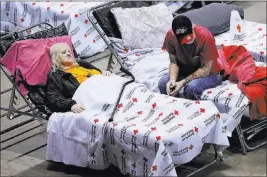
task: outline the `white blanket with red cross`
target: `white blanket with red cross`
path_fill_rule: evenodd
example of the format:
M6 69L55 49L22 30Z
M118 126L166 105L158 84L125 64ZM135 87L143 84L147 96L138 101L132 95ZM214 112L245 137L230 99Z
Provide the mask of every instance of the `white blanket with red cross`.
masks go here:
M136 83L129 84L125 89L117 108L113 122L108 122L123 83L128 79L113 75L111 76L95 76L88 79L80 85L73 98L80 104L85 105L86 111L79 114L69 113L55 113L50 117L47 128L48 134L47 160L62 162L69 164L87 167L94 169L105 169L111 164L117 166L123 174L127 174L141 176L145 175L160 176L177 176L174 166L186 163L190 161L200 153L204 143L211 143L223 146L229 145L226 133L222 131L223 123L218 110L214 104L210 101L193 101L175 98L163 95L149 91L145 85Z

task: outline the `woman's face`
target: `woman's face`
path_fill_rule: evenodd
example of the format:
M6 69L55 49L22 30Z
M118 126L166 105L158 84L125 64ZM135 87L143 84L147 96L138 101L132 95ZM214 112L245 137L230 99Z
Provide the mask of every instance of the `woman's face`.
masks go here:
M67 45L61 45L56 52L57 60L58 64L64 67L63 68L69 67L73 66L75 60L71 53L71 51L70 47L66 44Z

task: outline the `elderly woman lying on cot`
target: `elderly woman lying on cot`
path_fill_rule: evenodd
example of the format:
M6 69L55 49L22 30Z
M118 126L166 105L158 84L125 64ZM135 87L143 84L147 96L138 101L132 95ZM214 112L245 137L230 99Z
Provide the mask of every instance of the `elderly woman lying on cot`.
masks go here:
M102 74L103 75L108 76L112 73L108 71L101 72L100 70L89 63L82 61L77 62L72 54L71 49L69 45L65 43L57 43L52 45L50 49L50 54L52 62L52 69L48 77L47 83L46 100L48 104L49 109L50 109L54 112L66 112L71 111L75 113L79 113L84 111L84 107L76 103L72 98L75 92L79 85L89 77L96 75Z

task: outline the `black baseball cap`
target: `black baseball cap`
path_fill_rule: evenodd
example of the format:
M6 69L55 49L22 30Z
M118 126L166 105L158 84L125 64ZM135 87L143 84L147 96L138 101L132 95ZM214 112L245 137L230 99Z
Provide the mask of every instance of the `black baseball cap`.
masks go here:
M187 37L191 35L193 35L192 23L190 19L187 17L183 15L179 15L175 17L172 22L172 29L177 38L177 40L181 43L185 37Z

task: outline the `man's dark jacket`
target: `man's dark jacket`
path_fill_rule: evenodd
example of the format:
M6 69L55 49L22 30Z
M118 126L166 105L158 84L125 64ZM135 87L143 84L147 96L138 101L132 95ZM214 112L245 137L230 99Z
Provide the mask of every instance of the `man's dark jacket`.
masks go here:
M53 112L66 112L70 111L72 106L77 103L72 98L76 90L79 86L80 85L76 78L71 74L69 73L65 73L65 72L58 69L54 72L50 72L48 76L47 82L46 93L46 100L48 108ZM78 64L83 67L89 69L95 69L101 72L100 70L89 63L83 61L79 61Z

